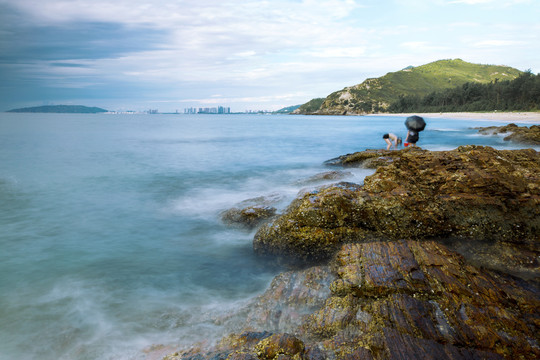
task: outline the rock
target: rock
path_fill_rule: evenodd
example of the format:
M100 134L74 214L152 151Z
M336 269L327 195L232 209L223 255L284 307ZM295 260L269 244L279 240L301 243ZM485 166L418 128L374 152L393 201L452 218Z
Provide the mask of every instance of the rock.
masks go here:
M275 277L268 289L261 295L253 299L240 311L243 315L239 323L234 323L238 314L228 314L219 319L215 323L226 324L229 328L240 327L251 331L292 332L301 325L302 317L320 308L325 302L330 293L330 284L337 278L327 266L315 266L304 270L284 272Z
M520 127L513 123L505 126L496 127L496 126L476 128L480 134L488 135L505 134L510 134L503 138L506 141L511 141L525 144L534 145L540 145L540 125L533 125L529 127L526 126Z
M271 308L280 303L291 305L297 299L304 302L316 293L311 292L330 279L334 279L322 296L317 296L310 311L298 317L298 321L286 331L278 325L270 332L259 329L238 329L239 335L232 334L223 338L217 345L194 349L169 355L166 360L193 359L372 359L531 359L540 358L540 292L538 288L519 279L477 268L467 263L463 257L436 241L402 241L351 243L342 245L328 266L289 272L287 276L278 276L266 295L259 298L261 307L272 292ZM250 328L255 322L264 326L266 320L262 319L245 325ZM285 291L275 291L285 279ZM313 287L309 279L316 280L317 286ZM256 312L264 317L265 312Z
M413 151L425 151L418 147L409 147L401 150L388 150L372 149L345 155L325 161L324 164L328 166L339 166L347 168L354 167L370 168L375 169L380 166L384 166L393 162L395 158L401 157L401 153Z
M468 262L478 267L487 268L516 276L525 279L540 282L540 250L537 243L527 244L518 244L506 242L472 241L461 239L452 239L443 242L448 248L460 254L466 258Z
M262 226L256 234L253 243L254 251L259 254L272 255L294 264L299 262L318 261L327 259L342 242L366 239L370 232L359 227L363 220L359 204L356 198L361 186L351 183L340 183L308 192L301 197L294 200L282 216L272 223Z
M304 351L304 345L302 341L289 334L275 334L261 341L255 346L255 350L259 359L263 360L294 359L301 359Z
M307 185L314 184L322 182L338 180L342 180L348 177L352 177L354 175L350 172L340 171L330 171L317 174L307 179L302 180L297 183L300 185Z
M336 328L332 323L324 326L331 328L324 337L332 336L332 345L338 337L347 337L357 340L359 345L370 350L373 357L390 359L399 358L462 359L477 358L534 358L540 355L538 325L538 311L540 307L538 288L531 288L518 280L480 270L467 264L462 257L436 242L398 241L343 245L334 260L339 277L331 287L335 291L334 296L343 299L352 297L355 301L347 300L339 304L349 304L348 313L357 315L349 318L349 323ZM306 328L319 324L319 315L312 315L306 322ZM336 312L334 304L318 311L325 313Z
M247 228L252 229L259 225L263 222L273 217L276 213L276 208L272 207L255 205L253 206L249 206L242 208L233 208L225 211L221 213L222 221L226 223L226 224L240 226Z
M258 226L262 223L272 218L276 214L277 208L271 206L279 203L285 199L284 195L277 193L272 193L267 195L252 198L242 201L232 208L221 212L221 218L224 223L232 226L243 227L248 229L252 229Z
M252 206L260 206L260 207L264 206L271 207L271 206L279 203L285 199L285 196L280 193L276 192L265 195L247 199L237 204L237 208L238 207L242 208Z
M277 256L292 263L322 261L331 257L335 250L343 243L376 239L445 239L454 238L478 241L501 241L520 244L536 244L540 238L540 154L532 149L520 150L496 150L490 147L472 146L463 146L451 151L428 151L419 149L392 152L392 160L379 167L374 174L365 178L363 186L349 183L341 183L309 191L294 200L284 213L273 222L262 226L255 236L253 244L256 253Z

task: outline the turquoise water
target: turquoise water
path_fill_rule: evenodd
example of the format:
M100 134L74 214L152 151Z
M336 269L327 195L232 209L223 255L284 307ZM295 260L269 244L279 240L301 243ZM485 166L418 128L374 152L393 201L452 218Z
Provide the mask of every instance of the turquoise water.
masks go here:
M220 220L219 213L244 200L259 196L272 196L282 199L275 206L282 210L303 186L301 181L325 170L323 161L344 154L371 148L385 148L382 133L392 132L405 137L404 117L349 117L233 115L118 115L17 114L3 113L0 117L0 359L146 359L145 349L154 344L180 344L219 337L225 330L209 321L212 315L240 305L244 299L262 292L280 268L271 261L254 257L250 246L254 233L224 226ZM431 150L451 149L464 144L490 145L499 148L518 148L495 136L480 136L469 127L499 125L495 122L426 119L429 126L421 134L418 145ZM360 182L373 171L358 169L348 181Z

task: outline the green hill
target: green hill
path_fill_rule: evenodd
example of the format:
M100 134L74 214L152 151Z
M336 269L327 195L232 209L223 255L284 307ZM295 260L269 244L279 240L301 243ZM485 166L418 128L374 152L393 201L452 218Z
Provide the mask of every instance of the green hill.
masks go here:
M273 113L280 114L288 114L294 111L300 107L302 105L296 105L292 106L289 106L278 110Z
M315 98L300 106L294 111L291 113L296 114L305 114L314 113L319 110L322 104L325 100L325 98Z
M96 107L88 107L80 105L46 105L48 106L43 106L23 108L10 110L7 112L28 113L103 113L109 111L104 109Z
M381 77L367 79L363 83L349 87L331 94L325 98L318 110L309 113L328 115L348 114L350 115L380 112L386 112L390 104L398 100L400 96L424 96L436 91L460 86L468 82L477 83L489 83L496 80L512 80L518 77L522 71L506 66L486 65L469 63L459 59L453 60L442 60L416 67L409 67L396 72L391 72Z

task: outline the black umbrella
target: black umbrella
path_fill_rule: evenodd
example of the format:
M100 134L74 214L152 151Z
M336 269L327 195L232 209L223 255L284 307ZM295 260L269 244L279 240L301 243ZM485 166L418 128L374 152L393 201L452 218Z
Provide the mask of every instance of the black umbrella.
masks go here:
M414 115L407 118L405 122L407 129L412 131L419 132L425 129L426 124L423 118L419 116Z

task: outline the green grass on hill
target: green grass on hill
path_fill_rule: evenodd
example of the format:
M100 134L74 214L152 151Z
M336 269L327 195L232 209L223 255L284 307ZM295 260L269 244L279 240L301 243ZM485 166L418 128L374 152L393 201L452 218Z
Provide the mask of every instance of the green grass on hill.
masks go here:
M489 83L493 81L512 80L518 77L522 72L511 67L494 65L485 65L469 63L459 59L453 60L442 60L416 67L408 67L400 71L388 73L382 77L368 79L361 83L333 93L326 97L318 109L318 113L325 114L358 114L385 111L391 103L395 102L402 96L424 96L432 92L457 87L469 82L478 83ZM301 105L300 110L304 109L304 105L308 104Z

